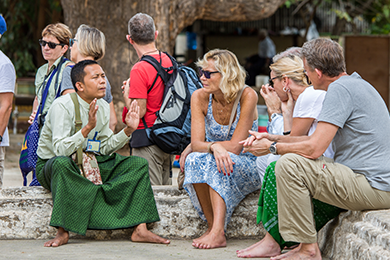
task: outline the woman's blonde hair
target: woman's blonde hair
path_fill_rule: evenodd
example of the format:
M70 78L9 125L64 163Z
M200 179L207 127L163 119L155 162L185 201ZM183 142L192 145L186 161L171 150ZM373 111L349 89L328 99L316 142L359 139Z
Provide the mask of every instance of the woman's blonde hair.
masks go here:
M106 41L104 35L101 31L96 28L83 24L78 27L76 35L77 39L77 46L80 53L84 56L89 56L93 57L95 61L97 61L103 58L105 54Z
M197 66L201 68L206 68L208 65L208 60L213 60L216 69L220 72L222 77L219 87L224 95L224 97L229 103L233 101L237 95L238 92L244 87L246 74L244 68L240 65L238 60L234 53L227 50L214 49L208 52L204 55L203 59L199 59L196 63Z
M61 43L65 45L69 45L69 40L72 36L72 34L70 31L68 26L62 23L58 23L54 24L50 24L45 27L42 32L42 37L44 37L48 35L50 35L54 37Z
M279 59L274 63L270 65L270 69L275 73L275 76L280 77L285 76L289 78L295 82L297 84L301 86L309 86L309 83L308 78L305 73L302 59L300 57L293 55L294 56L289 56L283 57Z

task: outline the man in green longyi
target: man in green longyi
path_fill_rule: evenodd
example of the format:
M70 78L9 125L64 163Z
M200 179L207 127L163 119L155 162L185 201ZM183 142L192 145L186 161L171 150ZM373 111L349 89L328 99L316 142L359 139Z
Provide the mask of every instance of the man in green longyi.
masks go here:
M139 122L139 107L136 101L132 103L129 111L126 116L126 128L114 135L109 128L109 105L101 98L105 95L106 85L105 76L102 69L95 61L85 60L72 67L71 78L77 94L82 124L81 130L75 131L75 107L70 95L64 95L54 101L46 117L46 121L40 136L37 154L38 158L36 170L37 178L41 185L52 192L53 202L53 210L50 225L59 229L55 238L45 243L44 246L59 246L67 243L69 238L69 231L79 234L85 235L87 229L118 229L136 226L130 240L135 242L170 243L170 241L162 238L147 230L146 223L157 222L159 218L148 173L148 165L145 159L133 156L127 157L113 153L127 143ZM78 167L70 157L79 147L86 148L87 143L92 140L100 141L100 155L96 156L102 179L103 185L96 185L81 175Z

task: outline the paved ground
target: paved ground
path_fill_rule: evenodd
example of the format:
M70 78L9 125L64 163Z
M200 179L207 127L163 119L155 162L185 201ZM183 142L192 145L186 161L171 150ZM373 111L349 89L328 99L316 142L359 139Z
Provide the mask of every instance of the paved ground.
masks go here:
M256 242L255 240L229 240L226 248L213 249L209 250L204 250L196 249L191 246L191 241L187 240L173 240L169 246L138 243L133 243L129 241L97 241L80 239L78 240L71 240L69 244L56 248L43 248L43 240L0 240L0 248L4 249L0 255L0 259L97 259L135 259L140 260L153 259L153 260L166 259L238 259L234 251L248 246ZM264 260L269 258L260 258Z

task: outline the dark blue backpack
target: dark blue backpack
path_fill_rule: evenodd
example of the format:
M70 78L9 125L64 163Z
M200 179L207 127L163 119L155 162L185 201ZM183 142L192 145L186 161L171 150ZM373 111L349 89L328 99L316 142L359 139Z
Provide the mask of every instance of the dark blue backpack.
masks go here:
M145 129L138 130L133 133L133 137L130 143L131 147L138 147L147 146L151 144L156 144L163 152L171 154L180 154L187 146L191 140L191 120L190 101L192 93L196 90L203 87L197 75L194 70L179 63L171 56L167 53L164 53L172 60L172 67L164 68L162 65L161 52L160 55L160 62L151 56L144 56L140 59L149 63L156 69L157 74L153 84L149 89L148 93L151 91L158 77L161 77L165 85L162 105L160 109L157 113L157 119L152 127L148 128L144 118L142 118ZM144 139L148 139L146 144Z

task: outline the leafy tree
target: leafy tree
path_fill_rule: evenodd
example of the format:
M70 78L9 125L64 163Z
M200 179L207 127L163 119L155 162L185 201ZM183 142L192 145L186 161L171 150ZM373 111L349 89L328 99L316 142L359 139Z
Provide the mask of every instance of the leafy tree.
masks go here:
M38 66L42 65L44 62L38 40L41 36L41 32L46 25L53 22L63 21L62 9L60 0L41 0L37 1L23 0L2 0L0 3L0 9L7 23L7 32L5 32L0 41L0 48L12 61L15 67L16 71L18 77L34 76Z

